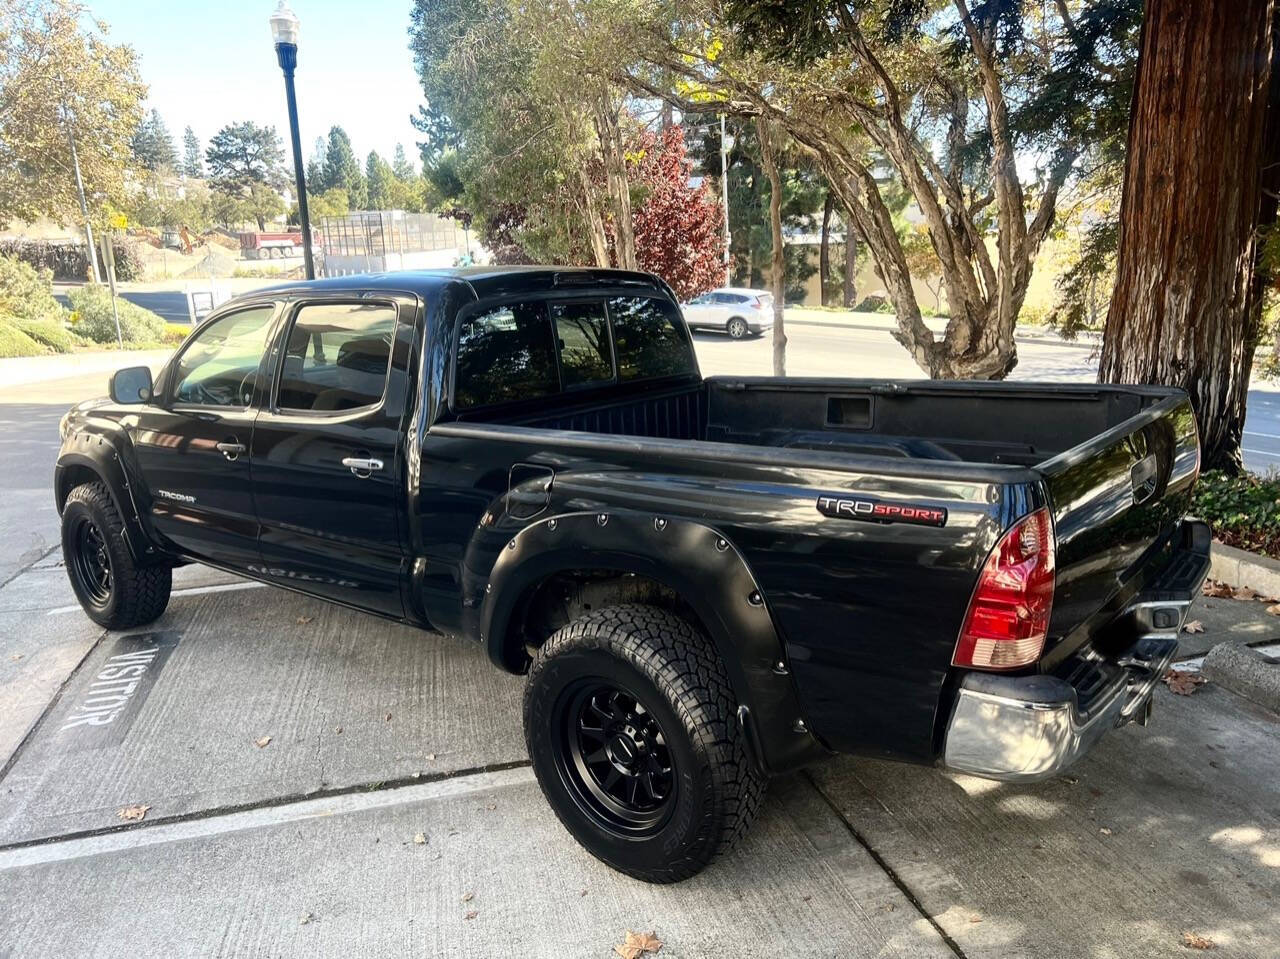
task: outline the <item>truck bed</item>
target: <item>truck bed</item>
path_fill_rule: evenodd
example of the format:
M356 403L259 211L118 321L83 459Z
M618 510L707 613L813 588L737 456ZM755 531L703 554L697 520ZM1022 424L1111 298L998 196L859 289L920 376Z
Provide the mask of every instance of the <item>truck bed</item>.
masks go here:
M1034 467L1119 425L1171 394L1159 388L1101 386L1092 384L1028 384L1006 383L713 377L697 383L652 390L642 397L626 396L602 401L598 395L578 405L563 403L552 413L508 410L499 422L520 426L627 436L690 440L892 458Z

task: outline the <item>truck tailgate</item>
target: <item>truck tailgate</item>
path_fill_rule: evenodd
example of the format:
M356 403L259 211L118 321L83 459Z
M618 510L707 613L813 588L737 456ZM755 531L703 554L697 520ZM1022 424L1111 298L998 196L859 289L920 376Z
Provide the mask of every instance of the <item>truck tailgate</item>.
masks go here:
M1055 527L1057 568L1053 612L1045 648L1046 664L1069 654L1126 605L1169 561L1180 522L1186 512L1199 467L1198 434L1190 401L1184 392L1172 389L1162 396L1156 392L1141 412L1088 441L1054 456L1037 467L1045 482Z

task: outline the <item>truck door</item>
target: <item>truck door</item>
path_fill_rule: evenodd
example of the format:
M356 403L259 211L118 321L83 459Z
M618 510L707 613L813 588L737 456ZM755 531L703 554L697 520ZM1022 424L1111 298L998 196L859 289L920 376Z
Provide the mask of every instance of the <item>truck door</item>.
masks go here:
M155 401L140 407L132 432L134 449L151 498L151 516L154 528L184 554L221 565L245 569L258 562L257 524L250 484L250 448L260 384L265 382L267 365L264 359L271 324L279 304L266 302L233 311L210 322L186 342L168 369Z
M259 544L267 577L352 606L402 617L401 586L405 568L400 525L406 510L402 432L410 384L409 364L417 306L416 298L358 293L296 300L282 328L275 382L253 431L253 487L260 527Z

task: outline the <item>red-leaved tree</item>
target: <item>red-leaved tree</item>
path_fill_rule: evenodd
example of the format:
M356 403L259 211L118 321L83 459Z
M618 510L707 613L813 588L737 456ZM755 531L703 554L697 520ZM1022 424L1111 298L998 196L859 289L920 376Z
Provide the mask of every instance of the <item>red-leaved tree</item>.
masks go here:
M722 211L716 196L707 180L694 187L690 182L692 165L688 158L682 128L673 125L663 133L646 132L640 135L629 151L631 184L642 191L642 197L633 214L637 264L641 270L655 273L670 285L682 301L722 285L724 244Z

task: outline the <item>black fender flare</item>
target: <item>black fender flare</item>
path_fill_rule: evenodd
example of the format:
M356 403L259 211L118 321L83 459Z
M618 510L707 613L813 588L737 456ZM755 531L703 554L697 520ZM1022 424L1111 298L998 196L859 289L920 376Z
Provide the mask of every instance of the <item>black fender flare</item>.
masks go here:
M112 436L95 431L81 429L67 437L55 465L55 505L60 516L67 497L76 484L68 479L79 469L89 470L105 485L119 514L123 519L126 542L135 561L142 565L163 561L164 556L150 533L148 524L138 506L137 483L130 478L130 472Z
M505 544L493 566L479 606L478 633L493 663L510 672L523 666L524 649L512 647L510 626L524 595L552 575L572 569L599 568L640 575L666 586L686 601L705 626L725 665L738 702L738 717L761 769L773 773L790 770L827 754L807 728L785 656L784 647L757 582L743 556L725 536L705 523L629 510L603 512L578 512L549 516L524 527Z

